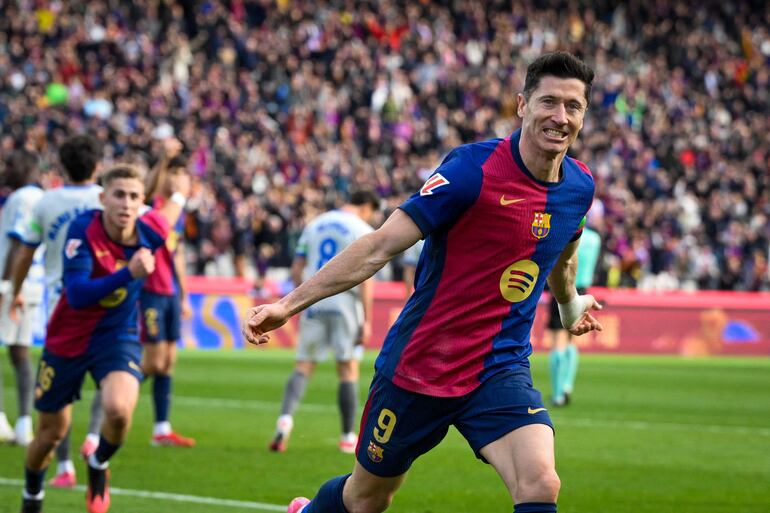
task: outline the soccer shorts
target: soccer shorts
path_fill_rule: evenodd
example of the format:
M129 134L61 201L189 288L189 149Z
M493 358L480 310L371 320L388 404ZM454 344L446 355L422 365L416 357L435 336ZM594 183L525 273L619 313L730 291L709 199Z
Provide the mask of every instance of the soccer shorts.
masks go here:
M414 393L396 386L388 379L379 374L374 377L362 418L357 449L357 460L366 470L380 477L393 477L405 473L416 459L436 446L443 440L450 426L454 425L465 438L478 458L486 462L479 452L482 448L514 430L525 425L544 424L554 428L541 396L533 386L529 367L522 367L507 369L492 376L471 393L460 397L435 397Z
M301 361L319 361L324 359L329 349L333 349L336 361L349 361L360 357L356 351L356 345L359 334L360 325L352 315L347 315L340 311L327 310L319 311L308 310L301 316L299 324L299 333L296 360Z
M80 398L81 389L86 373L89 372L97 385L111 372L122 371L128 372L141 382L143 375L141 369L141 345L136 342L119 342L108 350L102 349L74 357L64 357L56 355L44 349L38 369L35 391L35 409L44 412L56 412Z
M43 295L27 290L32 288L25 283L22 289L22 296L25 302L23 307L18 312L18 322L14 322L10 317L10 310L12 301L11 294L5 295L0 306L0 343L12 346L24 346L28 347L32 344L34 323L37 317L37 310Z
M140 296L141 328L141 343L157 343L165 341L177 342L181 335L181 304L178 295L169 296L157 294L143 290Z

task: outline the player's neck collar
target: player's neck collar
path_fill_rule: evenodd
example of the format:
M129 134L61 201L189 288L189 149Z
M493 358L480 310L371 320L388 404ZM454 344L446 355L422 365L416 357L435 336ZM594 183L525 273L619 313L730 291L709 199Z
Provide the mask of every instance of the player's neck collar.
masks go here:
M566 156L562 161L560 167L560 177L558 181L552 182L540 180L528 169L523 160L519 149L519 145L521 136L521 129L518 129L511 134L510 141L510 150L514 160L518 167L526 176L539 185L550 189L554 189L560 186L565 182L566 172L565 162L567 158Z

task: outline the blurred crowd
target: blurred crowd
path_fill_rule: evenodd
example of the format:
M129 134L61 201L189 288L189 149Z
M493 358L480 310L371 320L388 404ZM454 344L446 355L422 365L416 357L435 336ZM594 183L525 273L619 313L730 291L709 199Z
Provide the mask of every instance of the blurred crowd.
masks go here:
M517 128L516 95L522 88L527 64L543 52L559 49L574 52L595 68L597 75L583 133L571 153L593 168L598 190L589 221L601 233L604 245L596 281L597 285L738 290L769 290L770 184L770 12L767 1L701 1L696 10L685 0L648 1L354 0L120 1L0 0L0 147L4 153L22 145L39 153L44 171L55 177L57 145L69 134L87 131L104 141L106 160L155 164L166 137L182 140L196 181L186 227L194 273L264 275L269 268L289 265L296 239L307 221L328 207L342 203L353 188L372 187L383 197L383 218L420 185L454 145L508 134Z

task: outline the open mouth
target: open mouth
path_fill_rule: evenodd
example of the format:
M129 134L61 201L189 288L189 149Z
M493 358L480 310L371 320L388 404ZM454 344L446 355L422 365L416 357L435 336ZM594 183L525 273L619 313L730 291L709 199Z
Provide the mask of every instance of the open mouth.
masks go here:
M566 140L567 136L568 136L568 132L559 129L551 128L546 128L542 130L548 139L557 140L560 142Z

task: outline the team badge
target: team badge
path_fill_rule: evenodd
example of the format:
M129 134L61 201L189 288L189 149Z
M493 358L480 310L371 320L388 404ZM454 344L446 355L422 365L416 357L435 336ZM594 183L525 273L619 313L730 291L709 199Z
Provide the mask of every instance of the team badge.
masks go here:
M420 196L432 195L433 191L441 187L450 183L444 176L439 173L436 173L428 179L420 190Z
M546 213L542 212L535 212L533 221L532 226L532 233L536 238L540 239L545 238L549 234L550 230L550 226L551 214Z
M378 463L382 461L383 457L384 449L373 442L370 442L367 451L368 456L371 461Z
M69 239L66 244L65 249L65 256L70 259L74 258L77 254L78 249L82 243L82 239Z

